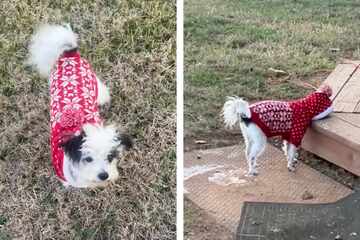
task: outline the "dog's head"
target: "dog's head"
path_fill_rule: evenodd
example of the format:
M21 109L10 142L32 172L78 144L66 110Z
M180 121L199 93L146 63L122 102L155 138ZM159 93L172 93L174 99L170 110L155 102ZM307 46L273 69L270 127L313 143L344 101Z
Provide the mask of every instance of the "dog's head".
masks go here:
M325 84L321 85L317 90L319 92L325 93L329 98L331 97L332 93L332 89L329 85Z
M64 152L64 164L63 169L67 184L76 187L92 187L105 185L111 181L113 181L118 178L117 161L120 154L125 150L127 150L132 147L132 140L128 135L117 132L114 126L106 126L90 124L83 125L82 133L80 135L72 137L62 145Z

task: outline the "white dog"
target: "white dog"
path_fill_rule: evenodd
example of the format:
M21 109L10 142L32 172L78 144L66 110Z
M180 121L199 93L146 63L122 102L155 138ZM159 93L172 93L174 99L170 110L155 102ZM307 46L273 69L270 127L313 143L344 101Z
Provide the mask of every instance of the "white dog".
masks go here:
M30 54L29 61L38 71L40 76L49 78L51 102L50 106L51 142L52 162L57 175L65 186L82 187L92 187L106 184L118 178L117 161L120 153L133 145L129 135L118 133L113 125L105 126L99 114L98 106L110 103L109 89L97 78L86 59L81 58L78 50L77 35L68 27L56 25L42 25L32 37L29 49Z
M246 147L245 153L248 163L248 176L258 175L256 159L261 155L265 148L268 137L281 136L284 141L284 151L288 162L287 166L290 171L294 171L296 166L296 161L295 157L297 149L300 145L303 137L312 120L316 120L324 118L333 111L330 98L332 91L329 86L324 85L315 92L301 99L293 101L262 101L250 105L242 99L237 97L229 97L225 103L223 109L224 122L227 127L234 127L239 121Z

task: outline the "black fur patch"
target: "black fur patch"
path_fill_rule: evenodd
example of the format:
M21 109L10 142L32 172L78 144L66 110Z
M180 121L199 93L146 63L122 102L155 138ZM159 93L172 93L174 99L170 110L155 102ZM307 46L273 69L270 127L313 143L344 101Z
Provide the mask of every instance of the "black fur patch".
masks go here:
M243 117L241 117L242 120L245 124L247 126L252 122L251 118Z
M110 162L112 162L114 158L118 157L119 153L117 150L113 150L113 152L112 150L108 156L107 155L107 160Z
M78 51L78 47L73 48L68 50L65 50L64 53L70 53Z
M82 144L86 141L82 138L84 138L84 136L82 133L81 135L72 137L66 142L62 144L61 145L65 153L66 154L70 157L73 162L80 162L81 156L82 156L81 149L80 151Z
M125 150L128 150L132 148L133 146L133 141L131 137L129 136L131 135L124 134L120 134L117 139L121 142L119 143L125 147Z

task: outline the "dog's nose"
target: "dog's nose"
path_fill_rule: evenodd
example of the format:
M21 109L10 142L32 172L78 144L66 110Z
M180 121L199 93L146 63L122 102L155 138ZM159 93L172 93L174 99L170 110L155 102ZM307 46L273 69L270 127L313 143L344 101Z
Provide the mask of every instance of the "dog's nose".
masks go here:
M103 172L99 174L98 177L99 179L103 181L107 179L109 176L107 172Z

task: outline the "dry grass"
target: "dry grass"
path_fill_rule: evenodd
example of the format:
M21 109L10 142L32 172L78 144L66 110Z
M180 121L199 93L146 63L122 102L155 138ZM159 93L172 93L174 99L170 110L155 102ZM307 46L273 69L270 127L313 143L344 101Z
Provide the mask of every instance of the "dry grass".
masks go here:
M0 3L0 123L0 239L175 239L175 118L175 1L116 0L96 1L6 0ZM47 82L39 77L30 69L24 65L28 41L36 25L41 22L61 23L70 22L76 32L80 34L80 48L82 55L90 61L98 74L111 89L112 95L112 109L106 116L109 121L119 123L136 138L136 148L119 161L120 180L106 189L85 190L66 189L60 185L53 172L50 160L49 147L49 102Z

